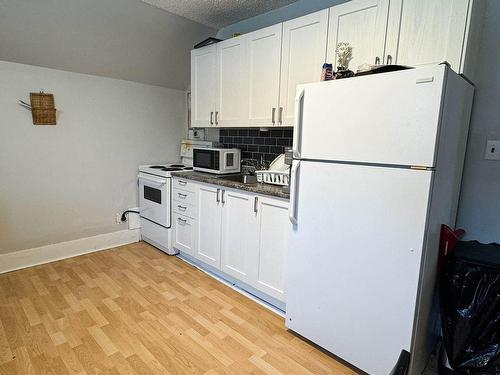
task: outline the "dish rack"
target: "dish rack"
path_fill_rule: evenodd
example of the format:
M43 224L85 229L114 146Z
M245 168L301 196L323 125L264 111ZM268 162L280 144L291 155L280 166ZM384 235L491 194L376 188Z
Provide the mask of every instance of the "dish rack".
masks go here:
M289 185L289 171L281 171L263 170L255 172L258 182L262 183L266 183L276 185L284 186Z

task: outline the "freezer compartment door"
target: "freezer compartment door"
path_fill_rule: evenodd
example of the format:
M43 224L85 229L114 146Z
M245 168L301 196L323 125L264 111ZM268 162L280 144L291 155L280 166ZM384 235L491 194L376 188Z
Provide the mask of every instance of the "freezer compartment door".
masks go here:
M404 169L301 161L295 184L296 202L295 211L296 225L290 224L288 263L286 326L369 374L388 375L395 365L402 349L410 350L430 187L433 172Z
M441 65L428 68L415 69L311 84L299 86L296 101L294 152L296 158L307 159L346 161L411 166L434 166L434 159L446 67Z

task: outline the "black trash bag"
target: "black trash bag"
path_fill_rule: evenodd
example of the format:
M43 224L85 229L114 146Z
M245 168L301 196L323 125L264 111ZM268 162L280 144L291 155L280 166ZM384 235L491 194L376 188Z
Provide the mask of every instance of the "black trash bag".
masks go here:
M454 253L451 257L440 280L441 318L443 333L443 340L451 367L460 373L467 374L500 374L500 244L483 245L476 241L459 242Z

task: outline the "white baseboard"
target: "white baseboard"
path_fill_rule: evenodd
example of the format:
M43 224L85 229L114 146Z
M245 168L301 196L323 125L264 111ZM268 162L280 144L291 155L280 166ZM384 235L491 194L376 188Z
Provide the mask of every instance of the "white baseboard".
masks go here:
M51 262L115 247L140 241L140 229L128 230L129 229L64 242L23 250L0 255L0 274L24 268Z

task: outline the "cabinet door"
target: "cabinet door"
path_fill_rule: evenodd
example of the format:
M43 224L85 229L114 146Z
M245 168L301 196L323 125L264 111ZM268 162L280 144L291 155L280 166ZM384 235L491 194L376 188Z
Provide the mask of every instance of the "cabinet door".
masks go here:
M283 36L281 70L280 99L280 104L278 116L279 125L286 126L293 126L294 105L297 85L312 82L318 82L320 79L322 66L326 60L327 35L328 31L328 9L320 11L283 23Z
M470 0L391 0L390 15L388 26L387 44L386 53L392 57L393 63L415 66L420 66L430 64L436 64L447 60L455 71L459 71L467 20L467 14Z
M330 12L328 42L328 61L333 63L335 68L337 67L337 57L335 52L337 44L341 42L349 42L353 49L352 58L349 64L349 68L355 72L360 65L367 63L372 64L376 63L377 57L382 64L384 53L389 0L355 0L330 8Z
M220 256L221 234L221 213L222 205L220 202L220 189L208 186L200 185L198 192L198 224L195 257L207 264L216 268L220 269Z
M262 197L258 197L257 232L255 236L254 255L252 266L252 286L261 291L281 301L285 302L286 298L285 284L288 243L288 230L289 226L288 209L288 202L277 199Z
M215 125L219 127L233 127L246 126L248 98L247 100L248 91L246 67L246 36L241 36L221 42L217 44L217 84Z
M174 238L174 247L179 250L190 255L194 256L195 250L195 246L194 246L196 237L195 233L196 227L196 222L192 219L186 216L175 213L173 214Z
M278 24L247 34L247 66L248 86L248 126L272 126L277 124L277 113L279 105L280 66L281 54L282 24Z
M192 127L206 127L215 125L214 124L216 89L216 63L217 49L216 45L212 45L191 51L191 105Z
M222 235L221 258L221 270L226 273L244 282L249 282L249 272L251 264L252 240L253 228L255 224L257 215L257 207L254 207L255 199L254 195L224 190L222 217Z

